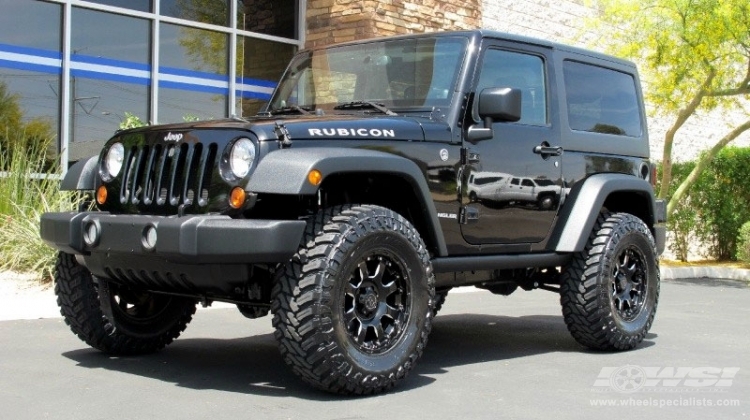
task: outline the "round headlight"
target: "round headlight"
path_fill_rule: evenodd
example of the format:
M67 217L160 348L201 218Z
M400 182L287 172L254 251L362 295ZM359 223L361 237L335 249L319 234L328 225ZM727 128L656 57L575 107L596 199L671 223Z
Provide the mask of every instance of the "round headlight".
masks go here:
M244 178L249 172L255 159L256 153L255 147L252 141L246 138L241 138L234 143L230 152L229 161L231 170L234 176L238 178Z
M115 143L111 145L105 157L104 162L105 169L109 177L113 178L117 176L122 168L124 159L124 147L122 143Z

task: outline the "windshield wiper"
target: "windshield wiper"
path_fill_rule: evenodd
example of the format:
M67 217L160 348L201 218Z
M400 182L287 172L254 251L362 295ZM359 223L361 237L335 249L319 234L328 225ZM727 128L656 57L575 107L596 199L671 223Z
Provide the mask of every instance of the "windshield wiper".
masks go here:
M333 108L339 110L347 110L356 109L371 108L375 109L387 115L399 115L385 107L383 104L376 103L372 101L352 101L354 102L343 103L338 105Z
M303 115L307 115L311 114L309 110L296 105L292 105L290 106L284 107L271 110L268 112L272 115L287 114L294 113L298 113Z

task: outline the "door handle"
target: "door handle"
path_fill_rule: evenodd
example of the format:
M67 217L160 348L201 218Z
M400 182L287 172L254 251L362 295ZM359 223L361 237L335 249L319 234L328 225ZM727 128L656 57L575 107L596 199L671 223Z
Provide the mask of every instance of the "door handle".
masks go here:
M563 154L563 146L550 146L546 141L539 145L533 148L533 152L542 156L542 158L546 159L551 156L559 156Z

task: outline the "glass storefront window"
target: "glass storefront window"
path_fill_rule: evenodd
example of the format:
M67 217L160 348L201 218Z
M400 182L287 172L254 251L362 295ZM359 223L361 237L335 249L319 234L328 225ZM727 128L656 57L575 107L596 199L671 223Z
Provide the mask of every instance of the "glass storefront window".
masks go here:
M229 87L228 64L228 34L164 23L160 28L160 51L158 115L160 123L177 122L187 120L223 118L227 113L227 100Z
M56 144L59 130L60 80L62 60L61 43L62 7L58 4L35 1L0 0L0 8L3 12L0 16L0 148L13 147L17 141L24 141L20 134L28 138L41 139Z
M243 30L255 32L292 39L299 39L299 35L297 32L298 0L237 0L237 28Z
M254 116L270 98L273 90L296 51L297 47L293 45L264 40L245 37L238 37L237 52L238 79L237 84L237 113L241 116Z
M228 26L229 22L229 0L160 0L160 14L166 16L210 24L224 26Z
M121 121L125 119L127 113L134 115L147 123L149 119L150 52L150 24L149 20L73 7L71 35L70 132L71 143L70 152L71 160L84 157L94 146L75 143L106 141L119 127Z
M71 40L71 50L74 55L81 55L108 58L142 64L150 64L150 22L147 20L80 8L74 8L72 17Z
M48 50L57 52L61 51L61 20L62 7L58 4L35 1L0 0L0 39L0 43Z
M151 0L86 0L90 2L119 7L131 9L144 12L150 12L152 9L152 4Z

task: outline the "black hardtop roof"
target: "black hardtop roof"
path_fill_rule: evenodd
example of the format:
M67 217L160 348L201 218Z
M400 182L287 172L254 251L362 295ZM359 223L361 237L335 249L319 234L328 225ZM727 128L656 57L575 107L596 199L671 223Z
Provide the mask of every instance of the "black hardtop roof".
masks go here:
M366 39L337 44L330 45L314 48L316 50L345 45L352 45L363 44L380 41L387 39L406 39L426 37L435 37L464 36L473 40L477 43L483 38L489 38L545 47L560 51L607 61L619 64L623 66L635 68L635 64L630 61L606 54L584 48L576 47L557 42L498 31L486 29L478 29L474 30L429 32Z

